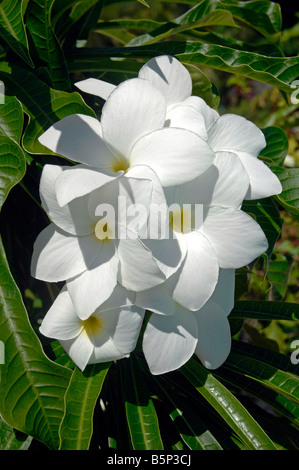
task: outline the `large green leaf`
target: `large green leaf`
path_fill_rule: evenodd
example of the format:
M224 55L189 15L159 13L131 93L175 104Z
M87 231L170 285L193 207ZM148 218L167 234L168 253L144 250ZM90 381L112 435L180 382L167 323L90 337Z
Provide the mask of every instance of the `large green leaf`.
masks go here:
M289 372L282 370L280 370L278 364L274 365L268 364L263 361L259 360L255 357L252 358L232 351L225 363L224 367L236 372L238 372L243 375L248 376L265 385L299 404L299 377Z
M171 407L170 416L182 439L191 450L222 450L221 446L217 440L202 421L199 416L194 413L194 411L178 393L177 388L175 387L170 388L167 380L163 383L161 379L156 379L159 387L167 400L167 406Z
M144 378L133 355L129 359L121 363L122 369L122 374L124 385L124 396L127 419L133 449L138 450L163 450L163 445L160 434L158 421L153 401L149 394Z
M32 442L32 437L20 432L16 431L10 426L5 423L0 416L0 451L7 450L11 451L12 450L27 450Z
M139 36L130 41L126 46L138 46L155 43L164 39L172 35L177 34L196 28L204 28L218 25L234 27L239 27L234 21L230 12L225 10L215 10L217 3L215 0L211 1L204 0L179 17L168 23L166 23L155 29L149 33Z
M265 36L273 41L279 40L282 23L281 13L279 3L261 0L246 1L226 0L222 0L218 7L225 8L232 13L233 17L238 19L255 29Z
M203 44L193 41L167 41L163 43L151 44L146 46L136 47L92 49L87 48L79 49L70 55L70 67L74 69L74 61L86 62L90 65L89 63L98 61L108 57L133 57L144 58L153 57L160 54L168 54L177 57L181 62L210 67L227 72L237 74L269 84L276 87L286 93L292 93L293 89L291 85L294 80L298 77L299 71L299 57L270 57L263 55L250 52L242 51L227 47L209 44Z
M272 301L264 301L254 300L248 301L236 301L233 309L230 315L230 318L249 318L261 320L278 320L299 321L299 305L295 303Z
M299 168L286 168L275 166L271 166L272 171L276 174L280 181L283 189L281 193L276 197L280 204L295 218L299 221Z
M20 146L13 140L11 138L4 135L0 135L0 208L1 208L9 192L15 184L17 184L23 177L25 173L26 166L24 153Z
M22 107L19 101L14 97L9 96L5 96L5 101L1 104L0 109L0 135L5 135L13 139L19 143L23 129L23 112Z
M299 426L299 405L293 402L293 400L288 398L265 386L258 381L256 381L250 377L245 376L243 372L236 372L222 367L215 372L215 375L223 382L231 386L249 394L260 402L264 402L280 415L283 416L296 426Z
M276 450L276 447L268 436L241 403L235 397L212 373L208 373L196 360L191 359L188 363L181 368L181 371L197 390L232 429L238 437L249 450Z
M20 292L11 274L6 257L2 241L0 241L0 340L4 346L4 364L0 365L1 378L0 383L0 413L6 424L41 441L52 449L58 448L59 440L58 431L64 408L63 397L70 378L70 371L51 362L44 354L39 341L30 324ZM3 203L13 185L17 184L25 173L25 156L17 143L6 136L0 136L0 141L6 153L1 158L1 181L2 185L1 204Z
M260 155L267 163L267 161L275 165L282 165L287 154L288 150L288 139L284 131L279 128L274 126L270 126L262 130L266 139L267 144L265 148Z
M63 91L55 90L49 87L32 73L17 66L2 62L0 65L0 75L6 86L7 93L16 96L22 104L24 110L29 117L29 122L26 128L23 138L23 147L30 153L51 154L52 152L39 143L37 139L41 134L57 121L68 115L79 113L95 116L94 112L86 105L81 96L77 92L69 93Z
M83 373L76 367L73 372L65 397L65 413L61 423L59 434L60 434L60 450L88 450L92 436L93 428L93 415L95 406L107 373L109 369L110 363L89 365Z
M28 42L23 18L26 6L29 1L19 0L12 1L8 0L3 0L0 5L0 35L7 45L27 63L30 67L34 67L30 56Z
M9 270L3 247L1 242L0 249L1 258L0 269L0 340L5 344L5 364L0 366L1 379L0 384L0 393L1 397L0 412L6 423L18 430L34 437L52 449L57 449L59 444L58 430L64 411L64 403L63 398L70 379L70 371L53 363L44 355L39 341L31 326L19 291Z
M282 222L279 211L274 201L270 198L267 198L256 201L257 200L251 201L249 200L244 202L242 206L242 210L253 216L254 219L256 220L263 230L267 238L268 242L268 248L266 252L269 262L274 247L277 240L281 233L282 226Z
M69 76L64 57L63 52L57 39L52 30L51 23L51 11L54 1L55 0L31 0L28 5L26 17L26 25L31 36L37 57L36 62L46 67L51 79L51 86L55 89L67 91L70 91L71 87Z

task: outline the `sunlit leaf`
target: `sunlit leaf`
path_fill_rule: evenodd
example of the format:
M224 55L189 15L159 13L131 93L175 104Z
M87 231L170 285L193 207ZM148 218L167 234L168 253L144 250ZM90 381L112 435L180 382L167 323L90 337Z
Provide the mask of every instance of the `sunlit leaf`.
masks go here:
M20 0L16 0L12 2L9 0L3 0L0 5L0 36L14 51L17 54L31 67L34 67L30 56L27 36L23 18L25 11L25 7L28 1Z
M152 399L149 394L141 371L138 367L136 361L133 356L122 364L124 385L124 397L128 424L132 445L135 450L163 450L163 445L159 430L159 426L155 409Z
M247 410L223 384L207 371L196 361L192 359L180 369L184 375L192 384L197 390L234 431L248 449L255 450L276 450L276 447L268 436L250 414Z
M87 48L79 49L72 54L70 58L70 67L74 68L73 61L87 62L98 61L102 58L111 56L116 57L133 57L146 58L153 57L160 54L168 54L176 57L183 62L197 65L210 67L230 73L234 73L275 86L286 93L292 93L293 90L292 83L298 76L299 72L299 57L268 57L263 55L250 52L242 51L227 47L209 44L204 44L193 41L165 41L165 42L144 46L136 47L92 49Z
M94 116L94 112L85 103L80 95L76 92L68 93L63 91L55 90L49 87L30 72L9 64L2 62L0 65L0 76L4 82L8 93L17 97L22 104L23 109L29 117L29 123L25 131L23 139L23 145L26 151L30 153L51 154L51 152L38 142L38 137L53 124L64 117L68 115L79 113L86 114Z
M83 373L76 367L73 372L71 378L65 397L65 414L62 420L59 432L60 436L60 450L88 450L92 436L93 430L93 415L95 405L101 391L104 380L109 369L109 363L88 366Z

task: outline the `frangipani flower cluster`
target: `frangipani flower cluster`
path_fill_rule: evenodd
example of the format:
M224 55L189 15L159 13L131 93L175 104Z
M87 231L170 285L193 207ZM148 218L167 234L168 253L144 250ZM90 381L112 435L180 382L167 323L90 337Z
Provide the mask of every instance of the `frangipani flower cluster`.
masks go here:
M32 275L48 282L66 281L63 288L42 322L41 332L48 337L58 339L75 363L83 370L89 364L126 358L135 349L146 311L151 312L143 336L143 352L152 374L160 374L180 368L194 353L210 370L219 367L230 353L231 335L227 318L234 305L235 270L252 262L268 248L267 240L261 228L241 207L244 199L258 199L281 193L280 181L258 157L266 143L263 133L252 123L242 117L230 114L221 116L200 98L192 95L192 82L189 72L176 58L161 56L150 60L141 68L137 78L127 80L117 86L95 79L87 79L76 84L80 90L105 99L100 120L84 115L71 115L54 124L39 139L44 146L71 161L64 166L46 165L43 170L40 186L41 200L51 222L39 235L34 246L32 261Z

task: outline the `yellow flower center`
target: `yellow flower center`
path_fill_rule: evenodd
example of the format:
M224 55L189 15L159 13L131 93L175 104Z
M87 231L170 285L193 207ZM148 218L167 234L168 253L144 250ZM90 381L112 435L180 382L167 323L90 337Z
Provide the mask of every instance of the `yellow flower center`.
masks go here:
M189 206L187 208L183 208L174 210L175 211L170 212L169 219L169 223L173 230L179 232L183 233L187 233L191 231L192 230L192 226L194 222L194 217L191 210Z
M93 336L97 335L102 328L102 322L100 318L99 318L95 315L91 315L89 318L83 321L84 331L88 334L92 334Z
M115 157L114 161L111 164L111 169L116 173L119 171L124 171L124 172L130 167L129 163L127 159L123 157Z
M106 219L101 219L103 220L98 221L95 226L94 232L97 239L108 242L112 239L113 239L115 234L113 229L109 224Z

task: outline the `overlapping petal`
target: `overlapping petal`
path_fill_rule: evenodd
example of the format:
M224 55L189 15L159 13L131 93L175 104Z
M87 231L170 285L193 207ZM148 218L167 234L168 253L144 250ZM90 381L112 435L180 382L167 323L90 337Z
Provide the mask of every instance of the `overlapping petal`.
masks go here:
M195 319L193 313L178 306L172 316L155 314L151 316L146 328L143 339L143 351L147 362L152 374L156 375L165 373L179 368L193 355L197 342L197 324Z

